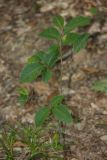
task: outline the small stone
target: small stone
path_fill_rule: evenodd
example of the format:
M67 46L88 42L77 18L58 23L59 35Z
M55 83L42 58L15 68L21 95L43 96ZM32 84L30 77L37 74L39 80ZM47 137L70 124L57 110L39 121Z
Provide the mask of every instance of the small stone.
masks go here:
M106 115L107 115L107 111L103 111L103 114Z
M20 147L15 147L13 150L17 152L21 152L22 150L22 148Z
M86 123L85 122L87 121L84 120L80 123L75 124L75 128L79 130L80 131L84 129Z
M91 34L93 34L95 32L100 32L100 24L97 22L96 22L90 27L89 32Z
M68 4L65 2L61 2L55 3L57 2L53 2L50 4L47 3L43 6L42 6L40 10L42 13L51 11L57 7L58 8L64 9L68 8Z
M54 6L55 5L49 5L51 4L47 5L46 5L41 8L40 11L44 13L44 12L48 12L52 10L53 10Z
M103 141L107 141L107 135L103 135L105 136L101 136L100 139Z
M27 123L25 122L32 124L34 123L34 115L35 117L34 113L33 115L29 113L27 113L26 116L23 116L22 121L22 123Z
M71 95L75 94L75 91L71 89L67 88L63 88L63 94L64 96Z
M96 104L92 103L91 102L91 107L94 109L98 109L98 106Z
M63 76L62 79L64 81L68 80L70 78L67 76Z

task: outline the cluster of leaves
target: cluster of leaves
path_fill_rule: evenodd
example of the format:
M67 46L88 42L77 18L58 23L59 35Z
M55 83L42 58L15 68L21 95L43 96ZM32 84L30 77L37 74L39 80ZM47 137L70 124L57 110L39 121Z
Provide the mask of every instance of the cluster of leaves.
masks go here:
M72 122L72 118L70 113L67 108L68 107L63 104L62 103L62 102L64 98L64 96L56 96L54 97L53 97L48 106L47 106L40 108L35 117L35 122L37 126L41 126L50 114L52 115L53 114L56 119L60 121L65 123L69 123Z
M52 75L52 69L55 65L57 61L60 56L60 48L64 46L72 46L73 48L74 53L79 51L86 46L89 37L89 33L82 33L84 34L76 33L75 30L79 27L81 27L86 26L90 24L91 19L90 17L82 16L77 16L71 19L69 22L65 23L64 18L60 16L55 16L53 19L53 26L45 29L39 34L40 36L50 40L53 40L53 45L52 45L45 51L40 51L35 54L28 59L28 63L25 66L21 72L20 77L20 82L23 83L32 82L36 80L39 76L41 76L44 82L48 82L51 79ZM57 120L67 123L72 122L72 118L66 106L61 103L63 99L63 96L57 96L52 98L52 100L47 107L41 107L39 111L37 112L35 120L37 126L41 125L49 115L54 115ZM28 96L28 92L27 94L26 90L22 89L19 93L20 93L20 100L23 104L26 103Z
M24 83L28 82L32 82L38 77L41 75L44 81L47 82L52 76L52 72L51 70L53 66L54 66L59 55L58 53L58 49L57 45L52 45L46 52L42 51L39 52L34 55L28 59L28 62L23 69L20 75L20 82Z
M52 46L51 45L47 51L41 51L36 53L36 54L29 58L28 62L23 69L20 75L20 82L24 83L29 82L31 82L37 79L39 77L37 76L42 76L44 81L47 82L52 76L52 69L55 65L57 60L60 55L59 54L59 43L61 40L62 45L72 45L74 49L74 52L79 52L80 50L81 49L85 47L89 37L89 34L87 33L82 34L76 33L73 30L79 27L85 26L89 24L91 20L91 18L90 17L78 16L74 18L72 18L66 25L62 16L55 16L53 20L53 26L43 30L39 35L46 38L50 40L54 40L55 45L54 43Z
M47 140L46 136L50 136L51 135L47 135L47 132L49 132L50 128L48 127L43 128L39 127L38 128L32 125L33 126L28 125L26 126L20 125L19 128L9 128L9 130L7 131L2 131L2 133L0 139L0 144L2 147L4 151L6 156L5 159L8 160L14 160L15 156L16 155L17 155L16 157L20 155L22 151L18 152L15 148L23 146L26 150L26 152L31 153L25 158L28 160L38 159L42 158L44 159L57 158L61 159L60 155L57 155L56 151L62 151L63 146L60 144L59 143L59 135L56 131L55 133L53 132L51 136L51 141L50 141L49 137Z
M13 147L14 144L16 139L16 135L14 131L12 130L11 130L8 132L4 130L2 133L2 136L0 138L0 147L1 145L4 150L6 155L5 159L8 160L14 160L14 156Z

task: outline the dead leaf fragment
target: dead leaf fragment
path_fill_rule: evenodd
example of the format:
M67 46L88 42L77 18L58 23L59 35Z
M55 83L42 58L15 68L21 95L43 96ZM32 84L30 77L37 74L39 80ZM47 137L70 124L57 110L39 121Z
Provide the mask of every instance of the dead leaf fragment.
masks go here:
M92 67L84 67L86 68L82 68L80 69L86 73L95 74L93 73L98 73L99 71L99 69Z
M16 147L25 147L26 145L20 141L16 141L13 146Z

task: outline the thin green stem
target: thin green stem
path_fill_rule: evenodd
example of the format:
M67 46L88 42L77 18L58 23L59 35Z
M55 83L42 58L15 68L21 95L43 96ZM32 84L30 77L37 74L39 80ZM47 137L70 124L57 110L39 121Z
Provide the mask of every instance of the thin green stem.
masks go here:
M63 70L63 66L62 53L62 44L61 40L62 42L62 38L59 43L59 47L60 59L61 63L60 68L61 66L60 71L60 93L62 96L63 92L62 94L63 91L62 86L62 82Z
M63 34L62 32L62 36L59 42L59 47L60 61L61 62L60 69L60 95L63 95L63 90L62 86L63 86L62 82L63 72L63 61L62 56L63 58L62 51L62 40ZM65 150L65 135L66 134L62 133L66 131L63 131L64 127L64 125L62 121L60 124L59 122L60 134L60 140L63 144L64 146L63 151L64 155L63 153L64 160L68 159L67 158L67 156Z

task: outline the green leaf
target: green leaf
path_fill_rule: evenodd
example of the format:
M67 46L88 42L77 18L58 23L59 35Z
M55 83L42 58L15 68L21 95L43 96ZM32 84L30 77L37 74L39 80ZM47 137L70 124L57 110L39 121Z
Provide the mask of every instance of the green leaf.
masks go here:
M57 17L56 15L53 19L53 22L55 26L59 28L63 28L64 24L64 18L62 16L58 15Z
M40 63L45 64L46 64L46 61L47 53L42 51L40 52L36 55L38 60L39 60Z
M73 32L71 33L70 33L65 36L64 36L63 40L63 44L66 45L72 45L76 43L80 37L80 34Z
M81 35L80 36L77 40L76 39L73 45L74 52L76 53L80 51L82 49L86 47L89 37L89 34L87 33L85 33Z
M99 8L93 7L89 10L93 15L95 15L99 12L98 9Z
M60 104L62 104L60 103L64 100L64 96L60 95L56 96L55 96L51 99L50 104L55 107L56 106Z
M20 95L19 97L19 101L21 105L25 105L28 99L28 96L24 95Z
M60 121L64 122L65 123L69 123L73 121L72 118L72 117L66 106L61 104L62 105L59 105L53 108L53 110L52 110L55 117Z
M40 108L38 112L36 113L35 118L35 122L36 126L41 126L48 117L50 113L50 108L46 107L42 107L44 108Z
M46 69L45 69L43 73L42 72L43 81L47 83L52 77L52 72L50 70Z
M72 33L67 34L65 38L64 36L63 44L66 45L73 45L73 49L75 53L80 51L82 49L86 47L89 37L89 34L88 33L80 34L72 32Z
M18 93L22 95L29 95L29 91L25 88L18 88Z
M52 45L52 47L51 45L47 51L46 62L49 67L53 67L55 64L59 56L59 52L58 47L57 45Z
M46 65L50 68L54 66L59 56L59 52L58 47L57 45L51 45L46 52L42 53L43 54L38 54L38 57L43 64L45 64L45 67Z
M41 51L36 53L36 54L32 56L28 59L28 63L37 63L38 64L39 63L44 65L45 66L52 68L55 64L59 56L59 52L58 47L57 45L51 45L46 52Z
M40 36L44 37L48 39L59 39L60 38L60 34L56 28L52 27L48 28L44 30L40 33Z
M28 59L27 63L30 63L28 64L33 63L39 62L38 61L38 59L36 54L34 55L33 55L29 58Z
M42 60L46 53L42 51L40 51L38 52L32 56L28 59L28 63L37 63L41 61Z
M101 80L94 83L92 87L93 90L98 91L104 92L107 93L107 79L103 80Z
M41 64L33 63L29 64L25 65L25 66L21 72L20 77L20 82L22 83L31 82L35 80L41 73L44 68Z
M78 27L86 26L86 25L90 24L91 20L91 18L87 16L77 16L73 18L65 25L64 29L65 33L68 32L69 32L73 30Z
M53 147L59 149L57 148L59 144L59 140L60 138L58 133L56 132L55 132L52 139L53 141L53 145L52 143Z
M42 63L45 64L46 67L46 65L50 68L54 67L54 66L59 56L59 52L58 47L57 45L51 45L46 52L46 53L39 56L39 53L38 55L40 58Z
M19 96L19 101L22 105L26 104L27 101L29 96L29 91L25 88L19 88L18 91L20 95Z
M52 45L47 49L47 53L53 54L55 51L58 55L59 53L59 49L58 45L54 44Z

